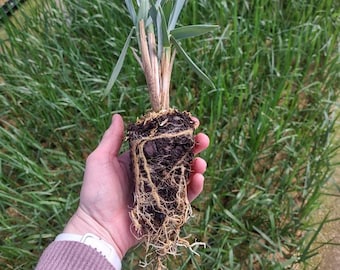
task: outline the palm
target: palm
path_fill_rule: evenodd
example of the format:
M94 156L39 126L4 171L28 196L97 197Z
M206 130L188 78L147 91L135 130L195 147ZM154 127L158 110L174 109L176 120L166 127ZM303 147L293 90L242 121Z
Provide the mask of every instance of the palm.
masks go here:
M100 225L107 229L110 234L115 240L116 243L120 243L125 242L125 245L132 246L136 243L136 239L132 234L130 230L129 205L132 206L132 184L131 175L128 174L130 158L127 152L118 157L114 156L108 160L96 156L104 153L98 152L93 153L89 158L87 162L83 185L80 200L80 207L86 213L100 223Z

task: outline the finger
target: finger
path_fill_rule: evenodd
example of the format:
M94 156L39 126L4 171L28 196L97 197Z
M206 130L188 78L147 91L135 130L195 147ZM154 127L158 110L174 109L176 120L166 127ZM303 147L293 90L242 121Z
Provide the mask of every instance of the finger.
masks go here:
M192 179L188 185L188 190L187 192L189 201L191 202L202 192L204 184L204 177L202 174L198 173L194 174L193 173Z
M106 130L98 147L97 146L97 150L102 150L100 151L108 152L110 155L117 156L121 147L123 141L124 135L124 125L122 117L118 114L114 114L116 115L113 115L112 120L110 127Z
M198 128L200 124L199 119L193 116L191 116L191 118L194 123L194 128L197 129Z
M197 154L201 152L206 149L209 145L210 144L210 140L208 136L207 135L203 133L196 134L195 139L194 154Z
M199 157L198 157L194 159L192 165L192 172L193 174L198 173L202 174L206 171L207 165L206 161L203 159Z

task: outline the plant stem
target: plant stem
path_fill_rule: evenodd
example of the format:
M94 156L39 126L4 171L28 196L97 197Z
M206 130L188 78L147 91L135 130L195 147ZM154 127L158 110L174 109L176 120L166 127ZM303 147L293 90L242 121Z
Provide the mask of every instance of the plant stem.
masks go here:
M163 50L161 64L162 87L162 105L163 109L169 109L169 103L170 81L171 77L174 54L172 58L171 53L171 48L166 46Z
M158 59L157 52L157 47L153 25L148 26L146 35L144 19L139 21L139 40L141 55L141 62L137 56L136 58L140 62L144 72L148 88L152 109L156 112L163 110L168 110L170 106L169 96L171 75L176 51L172 51L170 46L164 47L162 49L162 55L161 59Z
M161 100L160 83L159 64L156 48L157 48L156 43L154 32L154 29L152 24L150 24L147 29L148 35L147 33L148 39L147 41L148 43L150 60L153 78L152 77L153 83L153 87L155 87L151 90L154 91L154 95L157 96L158 101L159 105L157 106L161 106Z
M152 109L156 112L161 111L161 106L159 88L159 83L157 84L156 80L158 80L154 71L153 65L157 64L158 67L157 59L157 55L152 47L154 45L155 48L155 40L153 44L151 35L155 35L151 32L149 32L149 43L146 35L145 30L144 20L140 20L139 25L139 32L140 46L142 62L142 65L146 80L148 88ZM158 84L158 89L157 87Z

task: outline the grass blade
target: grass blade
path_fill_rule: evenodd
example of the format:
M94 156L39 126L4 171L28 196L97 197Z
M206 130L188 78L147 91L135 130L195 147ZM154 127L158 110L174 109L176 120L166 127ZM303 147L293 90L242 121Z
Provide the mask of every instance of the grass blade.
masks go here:
M173 8L173 1L164 1L166 2L162 3L162 9L166 19L167 23L170 21L171 12Z
M184 0L177 0L175 4L174 8L170 16L168 28L169 31L173 30L175 28L177 21L185 2Z
M146 23L149 16L150 5L149 4L149 0L142 0L140 6L139 10L138 11L137 20L135 26L137 25L139 21L143 19Z
M126 41L119 57L116 65L114 68L110 78L107 86L104 93L105 96L108 95L117 79L123 65L127 52L129 46L131 41L132 35L134 31L134 29L133 27Z
M169 31L167 27L167 24L166 17L162 8L163 7L160 7L159 12L160 12L161 20L162 38L162 42L164 47L170 47Z
M135 26L136 24L137 17L136 12L134 6L132 2L132 0L125 0L126 5L128 9L129 13L134 24Z
M174 37L171 37L171 40L173 44L174 44L176 48L184 57L186 61L189 65L192 70L204 81L213 88L215 88L215 86L214 84L206 74L195 64L189 56L184 50L178 42Z
M179 27L175 29L174 28L171 32L171 35L177 40L179 40L194 37L199 36L204 34L215 30L219 28L219 26L215 25L190 25L188 26Z

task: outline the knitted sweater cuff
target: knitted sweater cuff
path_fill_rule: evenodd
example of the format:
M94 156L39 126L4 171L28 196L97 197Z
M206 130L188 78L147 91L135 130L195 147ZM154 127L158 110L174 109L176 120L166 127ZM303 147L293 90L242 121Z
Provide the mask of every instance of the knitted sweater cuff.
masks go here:
M92 270L96 269L111 270L115 270L115 268L108 262L106 258L94 249L82 243L73 241L55 241L50 244L45 250L41 256L37 265L36 270L69 270L73 269Z

